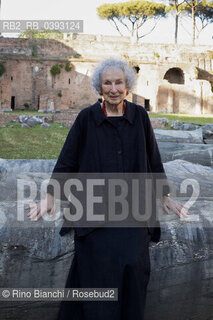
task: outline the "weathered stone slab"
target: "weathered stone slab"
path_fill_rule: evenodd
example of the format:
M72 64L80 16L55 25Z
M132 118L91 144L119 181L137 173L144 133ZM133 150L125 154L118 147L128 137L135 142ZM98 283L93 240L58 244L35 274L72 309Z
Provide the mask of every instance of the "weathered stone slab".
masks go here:
M178 130L180 130L182 125L181 121L177 120L173 120L171 124L171 128Z
M169 122L170 121L166 118L150 118L152 126L154 129L157 128L164 128Z
M50 159L46 160L38 159L29 159L31 160L25 159L4 159L0 158L0 168L4 168L8 172L13 173L36 172L40 173L41 172L45 173L46 172L52 172L53 169L56 162L56 159Z
M205 139L212 139L212 144L213 142L213 124L206 124L202 126L203 136Z
M197 125L196 125L189 123L183 123L181 127L181 130L189 130L189 131L198 129L201 128Z
M213 139L204 139L204 143L207 144L213 144Z
M179 159L185 160L196 164L200 164L206 166L213 166L213 145L211 144L179 143L171 142L167 142L157 141L158 144L161 156L163 162L166 162L174 160Z
M201 126L197 125L190 123L183 123L178 120L173 120L171 124L171 128L178 130L195 130L201 128L199 127Z
M152 271L150 282L148 287L147 302L145 313L145 320L181 320L179 319L188 320L212 320L212 303L211 303L213 295L213 259L201 261L188 264L177 265L175 267Z
M193 143L203 143L202 129L201 128L196 130L190 131L176 130L172 130L154 129L156 140L158 141L165 142L170 142Z
M20 123L25 124L30 127L33 127L38 124L43 124L49 119L42 116L33 116L29 117L29 116L24 115L19 117L19 122L22 122Z
M175 213L165 214L159 204L158 211L161 218L162 236L160 243L150 243L150 252L152 269L151 280L148 288L146 320L158 320L161 314L160 320L178 320L185 316L190 320L195 319L207 319L211 316L212 306L209 302L212 293L213 247L213 202L211 197L213 190L212 168L194 164L181 160L176 160L164 164L168 178L175 182L178 189L183 179L193 175L199 182L202 192L199 199L189 208L190 217L180 220ZM0 201L0 287L63 287L70 267L74 252L74 244L73 231L62 238L58 233L62 220L48 228L42 227L30 227L30 220L27 228L12 228L16 212L17 203L14 197L16 192L13 188L14 178L11 174L26 172L26 177L36 176L35 182L39 184L42 178L41 171L49 176L56 160L9 160L0 159L0 196L6 187L5 199L2 195ZM43 316L45 320L53 320L56 316L59 303L53 302L18 303L6 302L1 302L1 319L35 320ZM189 193L178 200L184 203L188 200Z

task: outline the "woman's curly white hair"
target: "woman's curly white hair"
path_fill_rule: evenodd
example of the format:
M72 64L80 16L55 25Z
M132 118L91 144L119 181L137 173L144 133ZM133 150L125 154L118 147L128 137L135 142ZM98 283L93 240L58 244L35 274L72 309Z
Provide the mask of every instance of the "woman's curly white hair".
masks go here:
M111 58L103 61L96 66L92 75L91 80L92 87L95 92L99 94L102 90L101 85L101 79L102 73L108 69L109 68L117 68L121 69L124 73L126 82L126 87L130 92L133 88L136 80L135 71L129 64L128 62L120 59Z

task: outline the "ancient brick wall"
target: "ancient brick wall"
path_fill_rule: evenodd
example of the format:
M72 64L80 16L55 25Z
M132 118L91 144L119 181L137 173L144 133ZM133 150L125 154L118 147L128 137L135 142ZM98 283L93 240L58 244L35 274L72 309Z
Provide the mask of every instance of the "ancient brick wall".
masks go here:
M193 47L185 45L151 44L132 44L129 38L73 34L70 39L59 40L0 38L0 61L4 61L6 65L6 72L0 79L0 98L1 108L11 108L13 98L14 109L23 109L25 103L29 104L31 109L53 110L68 110L74 108L82 108L95 102L98 97L91 89L90 78L93 69L97 62L107 57L115 57L124 58L130 61L139 68L136 87L133 92L133 101L147 107L151 111L163 110L173 113L182 108L196 112L199 108L205 112L211 109L212 94L211 88L202 93L198 94L196 81L197 77L196 68L200 68L210 75L213 70L212 46L199 46ZM171 73L166 84L164 80L166 73L176 69L180 70L184 78L184 83L179 83L178 90L174 90L169 82L176 78ZM50 72L52 65L62 63L61 73L53 77ZM67 61L71 62L73 68L67 73L64 68ZM186 91L190 92L191 98L186 98Z

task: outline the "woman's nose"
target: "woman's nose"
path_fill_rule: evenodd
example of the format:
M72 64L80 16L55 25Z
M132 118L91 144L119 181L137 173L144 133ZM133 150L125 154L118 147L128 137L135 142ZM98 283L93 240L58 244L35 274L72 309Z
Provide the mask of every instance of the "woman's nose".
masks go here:
M113 92L116 92L117 90L116 86L113 82L111 88L112 93Z

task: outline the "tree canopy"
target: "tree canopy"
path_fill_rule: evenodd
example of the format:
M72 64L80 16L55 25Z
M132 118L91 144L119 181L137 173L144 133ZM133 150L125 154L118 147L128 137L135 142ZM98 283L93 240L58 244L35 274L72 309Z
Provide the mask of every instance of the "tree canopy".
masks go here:
M120 26L124 26L128 31L132 37L134 37L138 40L151 32L155 27L159 19L166 16L166 5L158 3L147 1L129 1L129 2L110 4L105 4L98 7L97 10L98 16L103 19L106 19L112 23L120 34L123 35ZM144 34L141 33L142 26L149 20L153 19L154 25L148 33Z
M195 39L199 37L201 31L209 24L213 22L213 0L208 0L210 1L204 0L184 0L184 1L186 5L185 11L190 17L192 21L192 43L195 44Z
M197 23L195 23L195 27L197 32L197 38L198 38L200 33L208 24L213 23L213 1L208 1L204 0L197 3L195 9L195 18L200 21L201 28L200 26L200 29ZM187 13L191 16L192 16L192 13L191 6L188 5L186 8Z

